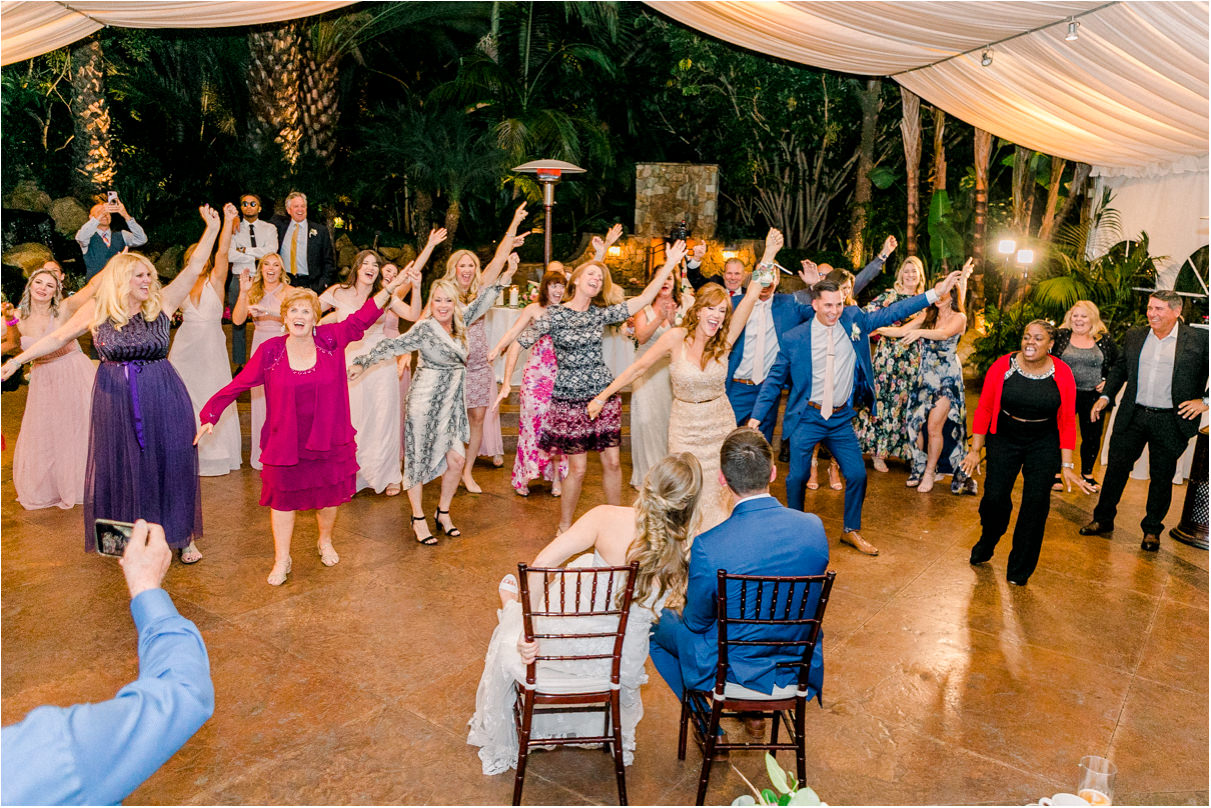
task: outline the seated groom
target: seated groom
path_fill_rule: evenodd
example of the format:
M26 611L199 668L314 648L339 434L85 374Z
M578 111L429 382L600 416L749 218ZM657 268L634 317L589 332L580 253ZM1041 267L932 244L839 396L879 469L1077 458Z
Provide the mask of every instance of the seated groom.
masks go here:
M695 538L690 554L688 587L682 615L665 608L653 630L650 654L658 671L680 699L685 689L706 690L714 686L717 660L717 570L724 569L730 574L794 576L819 575L826 573L830 554L822 522L816 515L787 509L768 492L776 472L770 445L757 429L739 428L730 433L721 447L721 483L732 490L736 503L729 519ZM799 650L781 656L762 647L733 647L729 652L729 682L770 695L775 687L794 686L799 673L795 667L777 667L778 662L799 660ZM817 644L809 681L818 698L823 676L822 643ZM751 627L752 638L768 637L775 629L765 625Z

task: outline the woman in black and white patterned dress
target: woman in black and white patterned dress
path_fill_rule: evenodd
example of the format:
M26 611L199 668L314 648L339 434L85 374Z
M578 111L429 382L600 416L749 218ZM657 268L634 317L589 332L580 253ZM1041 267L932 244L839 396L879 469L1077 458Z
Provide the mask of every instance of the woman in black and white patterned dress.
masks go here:
M374 349L353 361L349 377L354 380L370 365L397 355L419 350L421 360L411 382L406 403L405 453L403 481L412 510L412 526L418 542L427 545L438 544L428 527L422 504L422 490L425 483L441 476L441 491L435 522L447 536L456 537L462 534L453 524L448 511L465 463L465 445L470 437L465 395L467 344L467 326L486 314L493 304L500 289L507 285L519 261L517 253L509 254L504 274L499 274L499 265L488 265L476 298L463 311L459 286L452 281L440 280L432 285L427 311L415 325L401 336L380 341Z
M621 501L621 398L617 395L611 396L596 419L589 418L587 404L613 381L613 375L605 364L602 351L603 326L622 323L652 303L664 282L686 253L684 241L678 241L667 250L665 263L638 297L610 305L603 296L608 270L596 259L577 266L570 277L563 305L549 307L543 315L533 320L516 340L527 349L545 334L550 334L556 353L557 371L550 407L537 444L541 450L565 454L569 463L569 472L564 482L559 530L564 532L570 526L577 506L587 465L587 451L600 452L603 469L603 485L607 504L619 505Z

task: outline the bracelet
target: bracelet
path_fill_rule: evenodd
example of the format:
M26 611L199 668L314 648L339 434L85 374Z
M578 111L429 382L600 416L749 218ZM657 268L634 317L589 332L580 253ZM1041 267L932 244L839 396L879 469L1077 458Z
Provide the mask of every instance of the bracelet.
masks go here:
M775 265L773 261L763 261L757 264L757 270L768 269L773 269Z
M1074 469L1075 467L1074 462L1062 462L1061 467L1065 469Z
M20 317L15 317L10 320L5 320L6 325L10 327L14 327L18 325L20 321Z

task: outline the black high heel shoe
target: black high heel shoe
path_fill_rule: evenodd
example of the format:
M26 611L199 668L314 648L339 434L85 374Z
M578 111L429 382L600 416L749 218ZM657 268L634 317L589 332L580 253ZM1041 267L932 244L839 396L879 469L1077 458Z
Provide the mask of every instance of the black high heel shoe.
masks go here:
M438 539L431 534L429 536L422 538L418 536L416 537L416 541L421 544L427 546L433 546L438 544ZM426 518L423 516L412 516L411 520L413 524L414 533L415 533L414 522L425 522Z
M449 516L449 510L444 510L437 508L435 515L435 524L448 536L453 538L461 536L461 531L452 525L448 529L443 525L440 519L440 515L445 515Z

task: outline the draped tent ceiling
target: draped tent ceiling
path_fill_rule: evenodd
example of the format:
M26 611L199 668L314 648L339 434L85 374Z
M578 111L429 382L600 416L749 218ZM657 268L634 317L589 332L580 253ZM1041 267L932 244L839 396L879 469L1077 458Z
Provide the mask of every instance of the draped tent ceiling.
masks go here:
M285 1L273 2L90 2L48 2L44 0L4 0L0 5L0 63L5 65L33 57L70 44L106 26L137 28L208 28L238 26L300 18L321 13L350 4L349 0L306 2Z
M647 4L673 19L732 44L796 62L847 73L887 76L949 114L1022 146L1090 165L1102 185L1116 188L1116 200L1149 199L1147 205L1119 210L1127 232L1149 231L1155 252L1179 262L1208 239L1206 222L1208 183L1208 2L1021 2L1014 0L895 2L741 2L737 0L647 0ZM292 2L40 2L0 1L0 63L9 64L67 45L107 25L150 28L240 26L313 15L350 4L342 1ZM1069 17L1080 22L1077 41L1064 40ZM1155 235L1163 229L1185 234L1159 245ZM981 54L991 44L991 65L981 66Z
M841 72L888 77L951 115L1024 147L1091 165L1100 188L1111 187L1126 235L1148 231L1152 254L1163 257L1158 286L1171 287L1186 256L1208 243L1208 2L767 2L646 0L648 5L673 19L732 44L780 58ZM1076 41L1065 41L1069 17L1080 23ZM991 45L992 64L981 65L983 51Z

